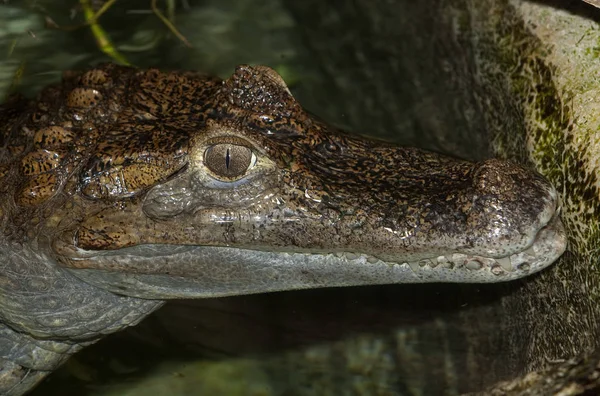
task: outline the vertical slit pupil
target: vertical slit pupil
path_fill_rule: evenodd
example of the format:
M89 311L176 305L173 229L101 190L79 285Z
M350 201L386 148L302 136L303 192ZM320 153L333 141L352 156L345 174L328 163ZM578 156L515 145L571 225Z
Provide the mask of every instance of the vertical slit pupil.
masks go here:
M231 158L230 155L230 150L228 147L226 153L226 159L225 157L226 163L226 168L229 169L230 165Z

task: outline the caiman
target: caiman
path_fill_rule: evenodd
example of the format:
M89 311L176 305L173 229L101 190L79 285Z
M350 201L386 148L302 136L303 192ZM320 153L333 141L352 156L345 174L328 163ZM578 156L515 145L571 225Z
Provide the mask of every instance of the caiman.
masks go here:
M0 263L0 394L22 395L78 350L105 335L135 324L169 299L211 297L307 288L373 284L430 282L498 282L516 279L544 269L563 253L566 243L556 191L541 175L508 161L492 159L476 163L345 134L308 113L293 97L281 77L267 66L239 66L226 81L193 72L159 72L106 64L83 72L65 72L62 83L44 89L35 101L15 96L0 108Z

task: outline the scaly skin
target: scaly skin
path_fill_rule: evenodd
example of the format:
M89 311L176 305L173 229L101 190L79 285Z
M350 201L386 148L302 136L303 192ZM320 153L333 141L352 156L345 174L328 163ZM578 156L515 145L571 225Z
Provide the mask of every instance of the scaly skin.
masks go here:
M352 137L310 116L294 99L280 77L270 68L242 66L226 81L187 72L165 73L107 65L81 73L66 73L62 85L46 88L35 103L16 97L0 108L0 219L2 226L0 287L1 353L0 393L21 395L75 351L106 334L138 322L168 298L205 297L318 287L413 282L498 282L519 278L543 269L559 257L565 249L565 234L557 214L556 192L540 175L507 161L495 160L473 163L415 149Z

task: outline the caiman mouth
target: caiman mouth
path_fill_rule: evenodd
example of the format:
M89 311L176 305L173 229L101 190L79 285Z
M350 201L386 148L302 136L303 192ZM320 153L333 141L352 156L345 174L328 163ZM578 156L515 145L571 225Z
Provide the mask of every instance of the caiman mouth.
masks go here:
M553 210L548 221L537 232L531 243L519 251L505 256L493 257L456 252L403 262L385 261L372 255L349 251L341 251L330 253L267 251L233 247L180 245L144 244L113 250L88 250L54 244L61 255L58 259L62 265L69 268L74 275L85 281L116 293L143 298L185 298L212 297L298 289L382 284L446 282L465 283L489 283L509 281L535 273L550 265L565 251L567 241L565 231L559 217L559 210Z

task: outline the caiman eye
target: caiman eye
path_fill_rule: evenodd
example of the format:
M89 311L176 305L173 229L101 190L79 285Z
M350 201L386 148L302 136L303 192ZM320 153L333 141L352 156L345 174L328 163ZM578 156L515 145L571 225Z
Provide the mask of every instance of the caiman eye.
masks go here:
M256 157L251 149L245 146L232 144L222 143L224 144L216 144L207 148L204 154L204 162L207 168L215 174L216 176L231 180L237 179L243 176L247 171L256 161Z

